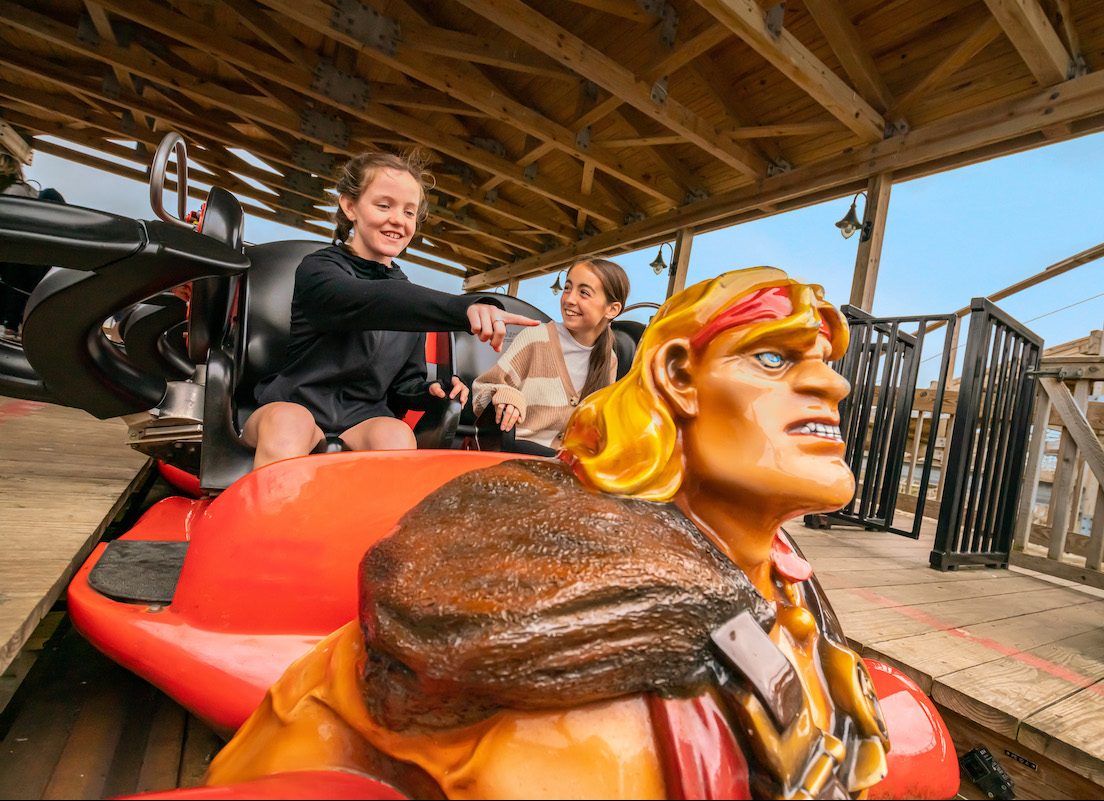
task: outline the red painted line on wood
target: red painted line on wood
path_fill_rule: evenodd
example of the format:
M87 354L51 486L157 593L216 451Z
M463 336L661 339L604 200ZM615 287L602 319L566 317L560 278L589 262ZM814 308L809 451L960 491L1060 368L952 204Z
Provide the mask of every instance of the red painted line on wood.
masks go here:
M857 588L852 591L865 599L884 608L890 608L894 611L923 623L936 630L944 632L954 637L974 643L1056 677L1096 695L1104 696L1104 685L1099 680L1090 678L1068 668L990 638L978 636L964 629L953 626L934 615L917 608L900 604L868 589Z
M6 402L8 403L0 404L0 425L8 420L25 416L33 413L45 408L47 404L40 402L21 400Z

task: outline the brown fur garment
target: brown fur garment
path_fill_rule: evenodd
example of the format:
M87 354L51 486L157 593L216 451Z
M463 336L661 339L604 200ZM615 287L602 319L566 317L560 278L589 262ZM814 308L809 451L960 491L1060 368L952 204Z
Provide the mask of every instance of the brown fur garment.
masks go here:
M394 534L368 551L361 566L361 618L368 650L365 699L375 719L392 729L465 725L503 708L530 710L562 708L638 692L689 693L709 679L709 632L743 610L750 610L766 630L773 624L773 610L738 568L717 551L673 505L623 499L584 490L565 464L553 461L513 460L457 477L429 496L402 519Z

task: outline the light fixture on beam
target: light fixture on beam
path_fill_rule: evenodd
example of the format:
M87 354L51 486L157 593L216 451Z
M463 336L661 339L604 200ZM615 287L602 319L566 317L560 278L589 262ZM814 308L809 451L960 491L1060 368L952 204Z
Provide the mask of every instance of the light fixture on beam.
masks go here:
M672 261L674 260L674 249L670 242L665 242L660 245L656 256L649 265L657 276L661 274L668 269L668 265L663 258L663 246L670 248Z
M860 230L863 226L857 215L856 208L857 199L859 195L865 196L865 192L859 191L853 198L849 210L842 219L838 221L835 225L840 231L841 235L846 239L850 238L856 231Z
M561 272L557 274L554 284L550 287L552 292L554 296L558 296L563 289L563 286L559 277L563 274L563 270Z

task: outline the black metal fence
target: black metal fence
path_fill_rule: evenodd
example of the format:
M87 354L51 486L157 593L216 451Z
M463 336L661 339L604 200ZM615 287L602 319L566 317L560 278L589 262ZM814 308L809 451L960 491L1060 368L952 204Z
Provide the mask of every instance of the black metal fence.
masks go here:
M931 566L945 570L967 563L1006 567L1011 546L1034 399L1034 379L1031 375L1038 367L1043 340L983 297L972 300L968 336L954 424L944 461L943 492L934 547L929 558Z
M841 309L848 320L851 339L847 353L833 367L852 384L851 394L840 404L841 429L846 445L846 458L856 478L857 493L849 504L836 513L806 517L806 524L816 526L834 520L875 530L884 530L918 539L931 476L934 449L936 445L935 425L928 438L914 518L910 528L902 528L894 525L900 482L904 465L918 374L928 327L937 322L946 324L942 357L936 386L932 419L937 423L942 409L947 374L950 362L954 315L936 315L876 318L859 308L844 305ZM903 330L905 326L916 329L916 334Z

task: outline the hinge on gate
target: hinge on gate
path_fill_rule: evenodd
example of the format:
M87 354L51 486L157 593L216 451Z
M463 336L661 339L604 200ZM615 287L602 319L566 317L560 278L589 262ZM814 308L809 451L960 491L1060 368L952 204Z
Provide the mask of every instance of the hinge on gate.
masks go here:
M330 19L330 25L336 31L384 52L389 55L393 55L401 38L401 29L398 21L384 15L359 0L337 0Z

